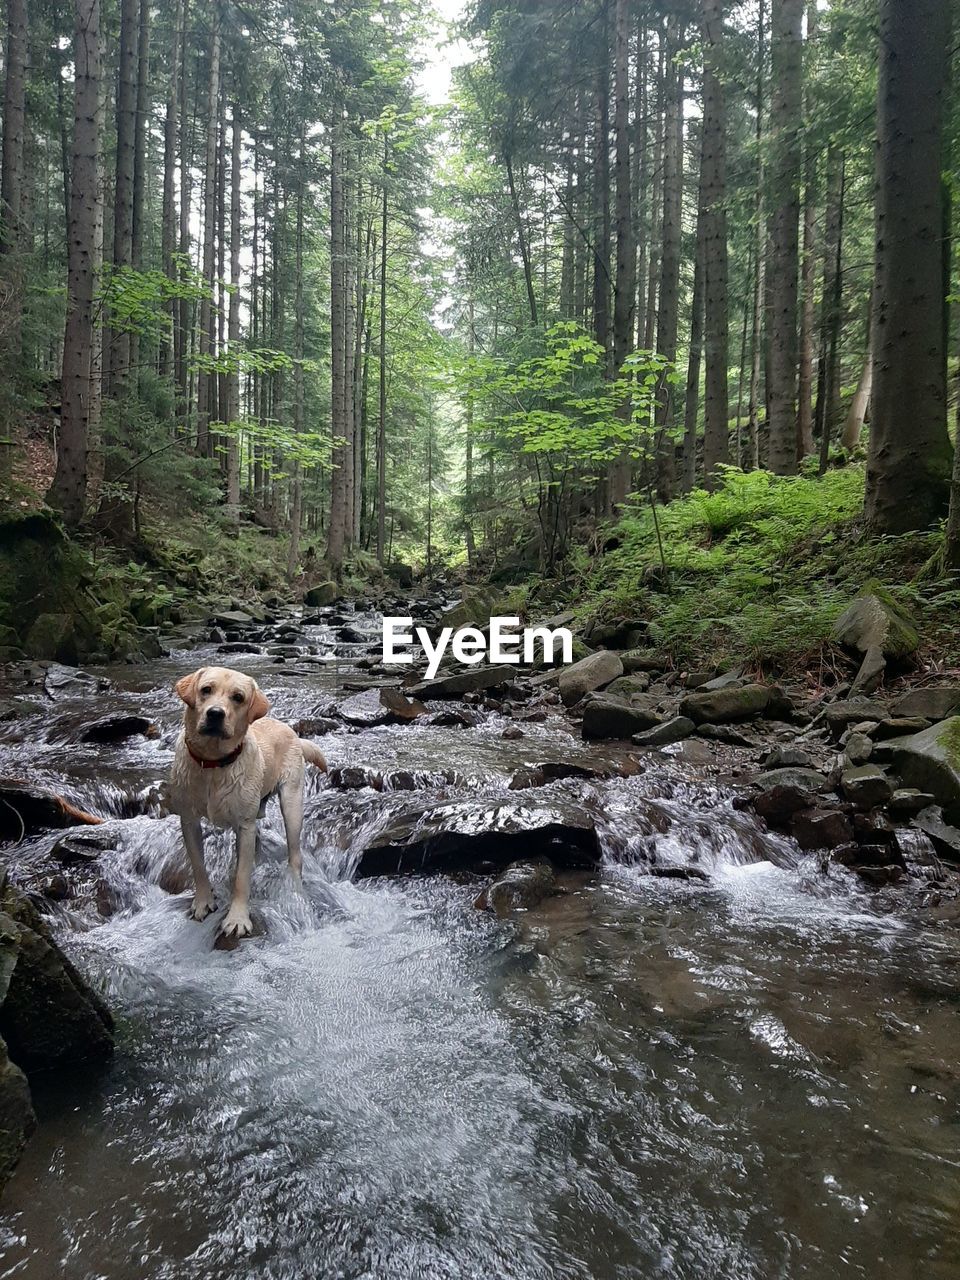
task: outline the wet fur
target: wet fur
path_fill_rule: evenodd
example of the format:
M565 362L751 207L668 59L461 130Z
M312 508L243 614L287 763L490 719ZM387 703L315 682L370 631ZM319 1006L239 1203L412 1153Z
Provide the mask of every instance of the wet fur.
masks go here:
M249 913L249 890L256 849L257 821L263 803L271 794L277 793L285 826L290 871L298 883L301 873L300 833L302 829L304 761L325 770L325 758L315 745L299 738L290 727L266 716L270 705L252 677L228 668L206 666L179 680L174 689L184 703L184 724L176 746L171 782L172 809L180 815L184 842L194 875L195 894L189 915L200 921L217 908L203 858L201 819L236 832L237 863L230 905L221 927L222 935L242 937L253 933ZM239 757L222 768L203 769L191 756L189 749L210 761L226 756L242 743Z

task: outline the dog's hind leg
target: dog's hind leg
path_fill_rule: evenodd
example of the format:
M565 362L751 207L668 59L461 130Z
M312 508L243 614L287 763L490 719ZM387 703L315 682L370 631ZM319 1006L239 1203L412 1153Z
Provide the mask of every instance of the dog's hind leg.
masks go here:
M204 863L202 832L200 820L181 816L181 827L184 843L191 865L194 880L195 892L189 915L200 922L215 910L216 904Z
M302 778L297 781L281 782L279 790L279 800L285 828L288 853L288 865L296 883L300 882L302 870L302 857L300 845L303 817Z

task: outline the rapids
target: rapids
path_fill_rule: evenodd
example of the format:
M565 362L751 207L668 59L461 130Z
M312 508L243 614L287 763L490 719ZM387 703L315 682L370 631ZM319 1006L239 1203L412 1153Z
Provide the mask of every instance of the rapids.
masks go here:
M35 1085L40 1126L3 1198L0 1277L74 1280L408 1280L626 1280L632 1278L956 1277L960 1250L958 936L945 927L888 914L845 878L825 878L785 840L762 832L722 788L665 755L638 777L558 783L596 815L604 859L598 871L562 874L563 894L503 922L475 909L472 877L353 878L361 851L397 813L433 794L533 801L538 793L505 791L516 768L541 760L589 760L598 750L574 737L560 717L523 725L523 739L503 740L506 718L489 711L475 728L410 725L334 730L319 740L333 765L414 772L417 791L334 790L316 775L308 783L304 892L294 891L284 871L278 808L269 806L251 901L266 933L228 954L211 950L219 914L200 926L185 918L186 895L167 892L181 864L177 820L140 814L115 823L117 840L98 870L113 912L104 921L83 901L57 907L57 934L83 971L104 991L118 1018L118 1054L108 1070L85 1079ZM102 815L142 811L168 766L178 713L172 678L213 657L210 649L178 652L148 667L105 671L111 690L67 697L0 728L0 771L44 781ZM282 719L316 714L356 674L347 645L336 664L273 664L264 656L221 658L258 676ZM103 746L77 744L70 727L111 711L143 711L160 725L160 737ZM698 864L706 882L651 878L642 855L653 839L660 863ZM17 868L43 864L54 837L39 837L16 851ZM211 833L207 856L223 895L230 849ZM651 801L667 818L654 837L635 817ZM313 627L306 638L329 649L329 635Z

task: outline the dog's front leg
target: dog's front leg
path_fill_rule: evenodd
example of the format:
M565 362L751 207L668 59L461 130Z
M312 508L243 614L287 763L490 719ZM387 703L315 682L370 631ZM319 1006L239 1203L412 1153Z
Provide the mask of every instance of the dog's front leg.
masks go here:
M184 843L191 865L194 880L195 892L189 913L193 919L201 921L215 910L216 904L204 862L201 822L198 818L181 816L181 827Z
M221 926L221 934L226 937L235 935L239 937L249 936L253 931L248 908L251 877L255 859L257 831L256 819L236 829L236 867L232 898L228 912Z

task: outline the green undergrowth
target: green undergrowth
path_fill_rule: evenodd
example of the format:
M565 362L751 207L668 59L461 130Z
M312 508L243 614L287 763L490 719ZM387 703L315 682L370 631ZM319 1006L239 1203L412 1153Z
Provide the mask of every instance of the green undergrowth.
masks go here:
M716 492L697 491L656 510L656 522L649 506L638 506L618 524L603 556L576 553L564 592L584 622L635 619L645 624L651 643L679 665L743 662L761 670L783 673L817 664L838 614L869 578L882 581L916 621L926 646L947 666L960 660L956 623L960 582L928 577L942 534L935 532L883 539L867 538L862 525L863 466L853 465L816 477L777 478L765 472L744 473L730 469Z

